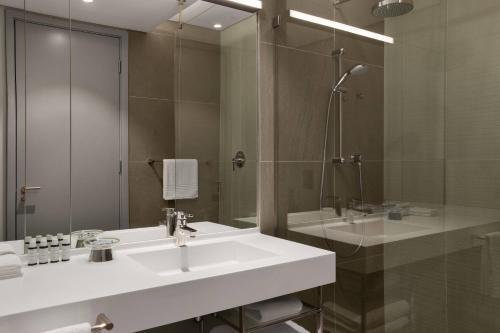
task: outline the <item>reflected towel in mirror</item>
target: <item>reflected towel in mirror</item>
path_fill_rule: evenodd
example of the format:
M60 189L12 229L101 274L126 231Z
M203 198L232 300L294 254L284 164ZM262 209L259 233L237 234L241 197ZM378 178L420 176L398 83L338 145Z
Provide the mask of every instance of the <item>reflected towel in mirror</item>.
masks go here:
M164 200L193 199L198 198L198 161L195 159L165 159L163 162L163 196Z

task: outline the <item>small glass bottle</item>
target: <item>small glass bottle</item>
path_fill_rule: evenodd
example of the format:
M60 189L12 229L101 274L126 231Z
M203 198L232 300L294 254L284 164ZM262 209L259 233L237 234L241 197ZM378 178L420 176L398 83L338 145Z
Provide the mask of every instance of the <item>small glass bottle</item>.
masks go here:
M59 245L58 239L55 237L53 237L51 246L50 257L50 261L51 263L55 263L59 262L60 258L60 254Z
M47 234L46 236L48 248L50 253L51 249L51 248L53 236L51 234Z
M28 262L28 266L34 266L38 264L38 252L37 248L36 239L31 239L28 249L28 257L27 255Z
M41 235L36 235L36 239L37 249L40 245L40 244L42 237Z
M59 249L62 249L62 245L64 237L63 233L57 233L57 237L59 245Z
M47 240L45 237L42 237L38 250L39 264L47 264L49 260L49 253L48 249Z
M66 236L65 236L62 243L61 256L61 261L64 262L70 261L70 250L71 246L70 239Z
M26 236L24 240L24 253L27 254L29 249L29 248L32 238L31 236ZM35 241L35 245L36 247L36 243Z

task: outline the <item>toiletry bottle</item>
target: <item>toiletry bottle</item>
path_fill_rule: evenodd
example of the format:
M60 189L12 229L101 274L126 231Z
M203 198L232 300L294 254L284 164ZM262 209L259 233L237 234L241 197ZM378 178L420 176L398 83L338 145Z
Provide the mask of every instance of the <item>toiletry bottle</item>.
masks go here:
M28 252L28 251L32 238L31 236L26 236L24 242L24 254L27 254ZM35 244L36 246L36 241Z
M40 242L38 257L39 257L39 264L47 264L49 259L49 252L48 250L47 239L44 237L43 236Z
M61 260L62 262L66 262L70 260L70 249L71 245L70 240L68 237L64 237L62 244L61 256Z
M55 237L53 237L51 246L50 257L50 261L51 263L55 263L59 262L60 258L60 253L58 239Z
M36 235L36 239L37 249L40 245L40 244L42 237L41 235Z
M28 249L28 257L27 255L28 262L28 266L34 266L38 264L38 252L37 248L36 239L31 239Z
M63 233L57 233L57 237L59 245L59 249L62 249L62 245L64 237Z
M51 248L53 236L51 234L47 234L46 236L49 253L51 250Z

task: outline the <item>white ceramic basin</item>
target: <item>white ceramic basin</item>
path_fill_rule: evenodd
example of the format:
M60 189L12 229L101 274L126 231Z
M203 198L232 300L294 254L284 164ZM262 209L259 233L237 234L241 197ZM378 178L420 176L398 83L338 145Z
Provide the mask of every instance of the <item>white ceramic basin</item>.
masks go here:
M358 222L351 224L336 226L329 227L329 229L336 231L340 231L359 235L370 236L395 236L414 232L421 231L428 229L429 228L407 224L400 222L392 222L380 220L369 220L362 222Z
M251 246L235 241L225 241L217 243L172 248L154 251L131 254L130 257L150 270L159 275L169 275L193 272L233 265L237 265L244 262L255 261L276 256L276 254Z

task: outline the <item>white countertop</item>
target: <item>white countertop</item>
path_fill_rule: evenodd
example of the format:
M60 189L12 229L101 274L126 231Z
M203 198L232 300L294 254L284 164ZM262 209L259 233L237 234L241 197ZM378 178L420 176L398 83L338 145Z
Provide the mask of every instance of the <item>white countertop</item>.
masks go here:
M73 256L70 262L23 268L24 277L0 281L0 295L5 301L0 302L0 332L23 332L30 333L91 320L100 312L104 312L116 323L113 332L132 332L167 324L225 309L335 282L335 253L260 234L256 229L203 236L189 241L188 247L224 241L235 241L271 252L276 255L255 261L245 262L236 265L167 276L158 275L129 257L130 254L171 248L175 246L172 239L167 239L122 245L114 249L114 260L106 263L88 263L88 252Z

